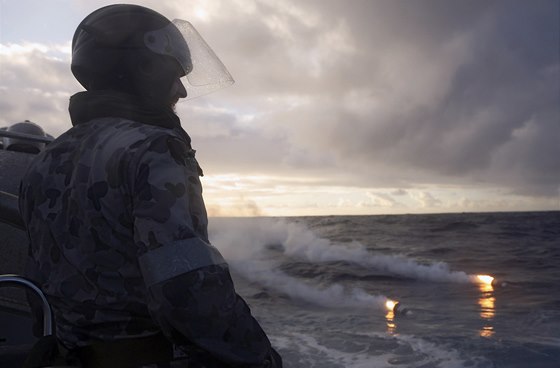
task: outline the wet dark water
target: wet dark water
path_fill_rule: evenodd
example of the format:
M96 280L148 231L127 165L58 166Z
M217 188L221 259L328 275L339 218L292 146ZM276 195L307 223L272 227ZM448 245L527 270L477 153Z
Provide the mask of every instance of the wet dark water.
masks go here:
M211 219L211 239L231 264L239 294L243 295L283 356L287 367L560 367L560 212L514 213L325 217L275 219ZM410 313L406 315L392 313L384 305L388 299L399 301ZM485 285L474 279L476 274L491 274L499 282L494 286Z

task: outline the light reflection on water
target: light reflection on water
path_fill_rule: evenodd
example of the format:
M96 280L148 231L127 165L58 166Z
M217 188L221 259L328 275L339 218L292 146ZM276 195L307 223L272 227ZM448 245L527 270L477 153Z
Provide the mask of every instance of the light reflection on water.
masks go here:
M482 337L489 337L493 336L495 332L492 323L492 321L495 315L495 302L496 300L493 293L494 290L492 284L481 283L479 286L481 293L478 303L480 307L480 316L486 323L482 328L478 334Z
M386 315L385 315L387 327L387 331L390 335L391 334L395 333L396 326L395 321L395 315L393 310L391 309L389 310L388 310Z

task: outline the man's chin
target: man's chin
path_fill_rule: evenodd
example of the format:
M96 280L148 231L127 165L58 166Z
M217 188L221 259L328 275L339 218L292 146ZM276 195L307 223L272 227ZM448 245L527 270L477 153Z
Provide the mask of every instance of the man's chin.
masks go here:
M170 107L173 111L174 112L176 112L176 105L179 100L179 98L176 98L171 102Z

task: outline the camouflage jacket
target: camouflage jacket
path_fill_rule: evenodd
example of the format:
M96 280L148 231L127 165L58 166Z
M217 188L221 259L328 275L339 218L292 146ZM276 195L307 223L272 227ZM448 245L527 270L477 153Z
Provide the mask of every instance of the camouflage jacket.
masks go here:
M197 162L188 136L178 124L148 124L129 119L130 113L113 107L116 117L95 117L108 113L101 108L106 98L89 100L82 95L80 104L70 108L74 126L48 146L31 164L22 181L20 192L20 209L30 237L30 260L27 274L42 287L53 307L58 338L70 348L87 345L96 340L109 341L116 339L151 335L162 331L174 343L188 350L193 347L231 366L261 366L273 352L267 337L243 300L236 293L226 264L217 250L208 243L207 219L199 176L202 172Z

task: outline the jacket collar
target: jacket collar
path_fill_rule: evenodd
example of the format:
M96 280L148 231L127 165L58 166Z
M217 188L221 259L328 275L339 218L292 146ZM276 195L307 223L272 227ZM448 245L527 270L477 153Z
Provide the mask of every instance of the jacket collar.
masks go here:
M111 117L117 117L132 120L141 123L176 130L186 139L189 145L191 140L187 133L182 129L179 117L174 112L171 107L159 106L150 105L136 96L116 91L103 90L99 91L89 91L79 92L70 97L69 110L72 126L85 123L96 118Z

